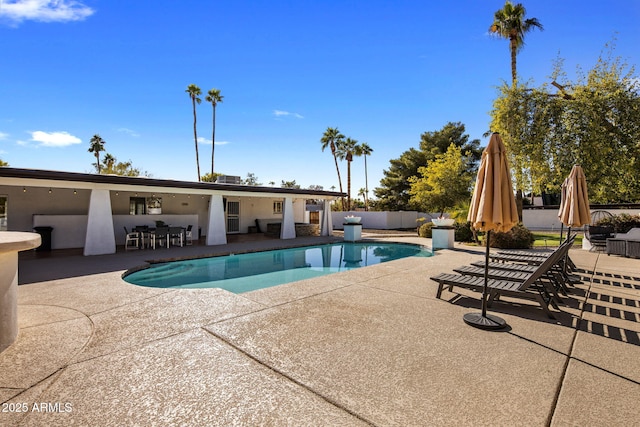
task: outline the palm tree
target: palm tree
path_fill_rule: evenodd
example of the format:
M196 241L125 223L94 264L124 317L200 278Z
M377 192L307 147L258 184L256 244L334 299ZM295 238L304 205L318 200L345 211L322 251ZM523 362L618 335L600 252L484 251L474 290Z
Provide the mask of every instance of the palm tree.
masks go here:
M110 173L114 173L114 167L116 160L116 158L112 155L110 153L106 153L103 159L103 164L104 164L106 168L106 172L104 172L108 174Z
M357 146L357 151L356 153L359 157L360 155L364 156L365 174L365 191L364 195L365 211L368 211L368 179L367 164L366 157L372 153L373 149L365 142Z
M215 135L216 113L216 107L218 103L221 103L224 97L220 95L220 90L215 88L208 91L208 95L205 98L206 101L211 103L213 108L213 117L212 121L213 125L212 130L212 146L211 169L211 175L215 174L214 173L214 161L215 139Z
M97 173L100 174L100 152L104 150L104 144L106 143L97 133L90 139L90 147L87 151L95 154L96 160L96 165Z
M535 18L525 19L526 10L521 3L515 5L507 0L503 8L495 12L494 16L494 20L489 29L489 31L499 37L508 39L511 55L511 60L512 82L515 85L517 79L516 68L516 54L524 47L524 38L525 34L535 28L543 30L542 24Z
M350 195L351 185L351 164L354 155L359 155L358 141L354 139L347 137L342 143L338 144L336 154L339 159L347 161L347 210L351 210L351 199Z
M365 188L360 188L358 191L358 196L362 196L366 207L366 192Z
M197 139L196 120L196 101L199 105L201 103L201 99L199 97L201 94L201 90L198 86L194 84L190 84L185 92L187 92L192 100L193 112L193 126L195 147L198 179L198 183L201 181L199 161L198 143Z
M344 139L344 135L339 132L338 128L334 128L328 127L321 139L322 147L322 152L328 147L330 147L332 155L333 155L339 184L339 190L342 194L343 190L340 172L337 159L337 147L342 143ZM343 207L344 205L344 199L343 201Z

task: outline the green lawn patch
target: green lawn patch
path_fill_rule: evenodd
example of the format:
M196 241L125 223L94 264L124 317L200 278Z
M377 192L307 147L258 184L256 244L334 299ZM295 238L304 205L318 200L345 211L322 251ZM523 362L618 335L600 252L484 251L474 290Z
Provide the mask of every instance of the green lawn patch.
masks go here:
M538 248L543 247L547 247L552 248L560 246L560 233L550 232L533 232L535 240L533 246ZM575 239L574 246L582 246L582 235L578 234ZM566 231L563 234L563 240L566 239Z

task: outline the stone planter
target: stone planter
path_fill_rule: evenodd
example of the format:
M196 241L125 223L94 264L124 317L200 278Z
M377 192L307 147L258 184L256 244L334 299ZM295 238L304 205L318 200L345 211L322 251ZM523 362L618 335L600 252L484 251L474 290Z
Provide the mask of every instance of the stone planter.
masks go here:
M362 217L350 216L346 216L348 217L344 217L345 223L346 224L360 224L361 218Z
M452 227L455 222L455 220L450 218L436 218L431 220L435 227Z

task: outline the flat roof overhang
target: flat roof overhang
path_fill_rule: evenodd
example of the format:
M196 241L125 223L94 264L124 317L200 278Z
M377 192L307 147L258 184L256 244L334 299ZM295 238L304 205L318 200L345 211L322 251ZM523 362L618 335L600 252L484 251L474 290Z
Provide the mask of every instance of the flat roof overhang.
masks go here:
M346 193L318 190L255 186L161 179L112 175L94 174L47 170L0 167L0 185L43 187L57 186L58 187L80 189L104 189L124 191L150 191L201 194L224 194L243 193L239 195L267 197L277 195L283 196L290 195L304 198L331 199L346 197Z

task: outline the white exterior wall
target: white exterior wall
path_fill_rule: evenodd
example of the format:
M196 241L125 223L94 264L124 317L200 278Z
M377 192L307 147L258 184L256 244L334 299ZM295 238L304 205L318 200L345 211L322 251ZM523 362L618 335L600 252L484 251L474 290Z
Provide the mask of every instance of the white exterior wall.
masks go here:
M526 227L531 230L560 230L561 224L558 218L558 209L523 209L523 222ZM640 214L640 209L602 209L614 215L625 214L636 215ZM595 210L600 210L598 209L593 209L592 212Z
M363 228L378 229L409 229L417 227L417 219L424 217L429 219L433 216L428 214L414 211L401 211L395 212L385 211L381 212L375 211L360 211L338 212L333 211L332 214L332 221L335 229L343 229L344 217L349 216L357 216L362 218L361 221Z
M260 219L273 220L269 222L281 222L283 218L283 213L274 213L273 208L273 204L278 201L282 203L284 208L284 198L272 197L250 197L246 198L228 198L228 200L240 200L240 233L248 233L248 227L256 225L255 219ZM305 209L306 203L306 199L293 199L293 217L295 223L308 223L309 216Z

